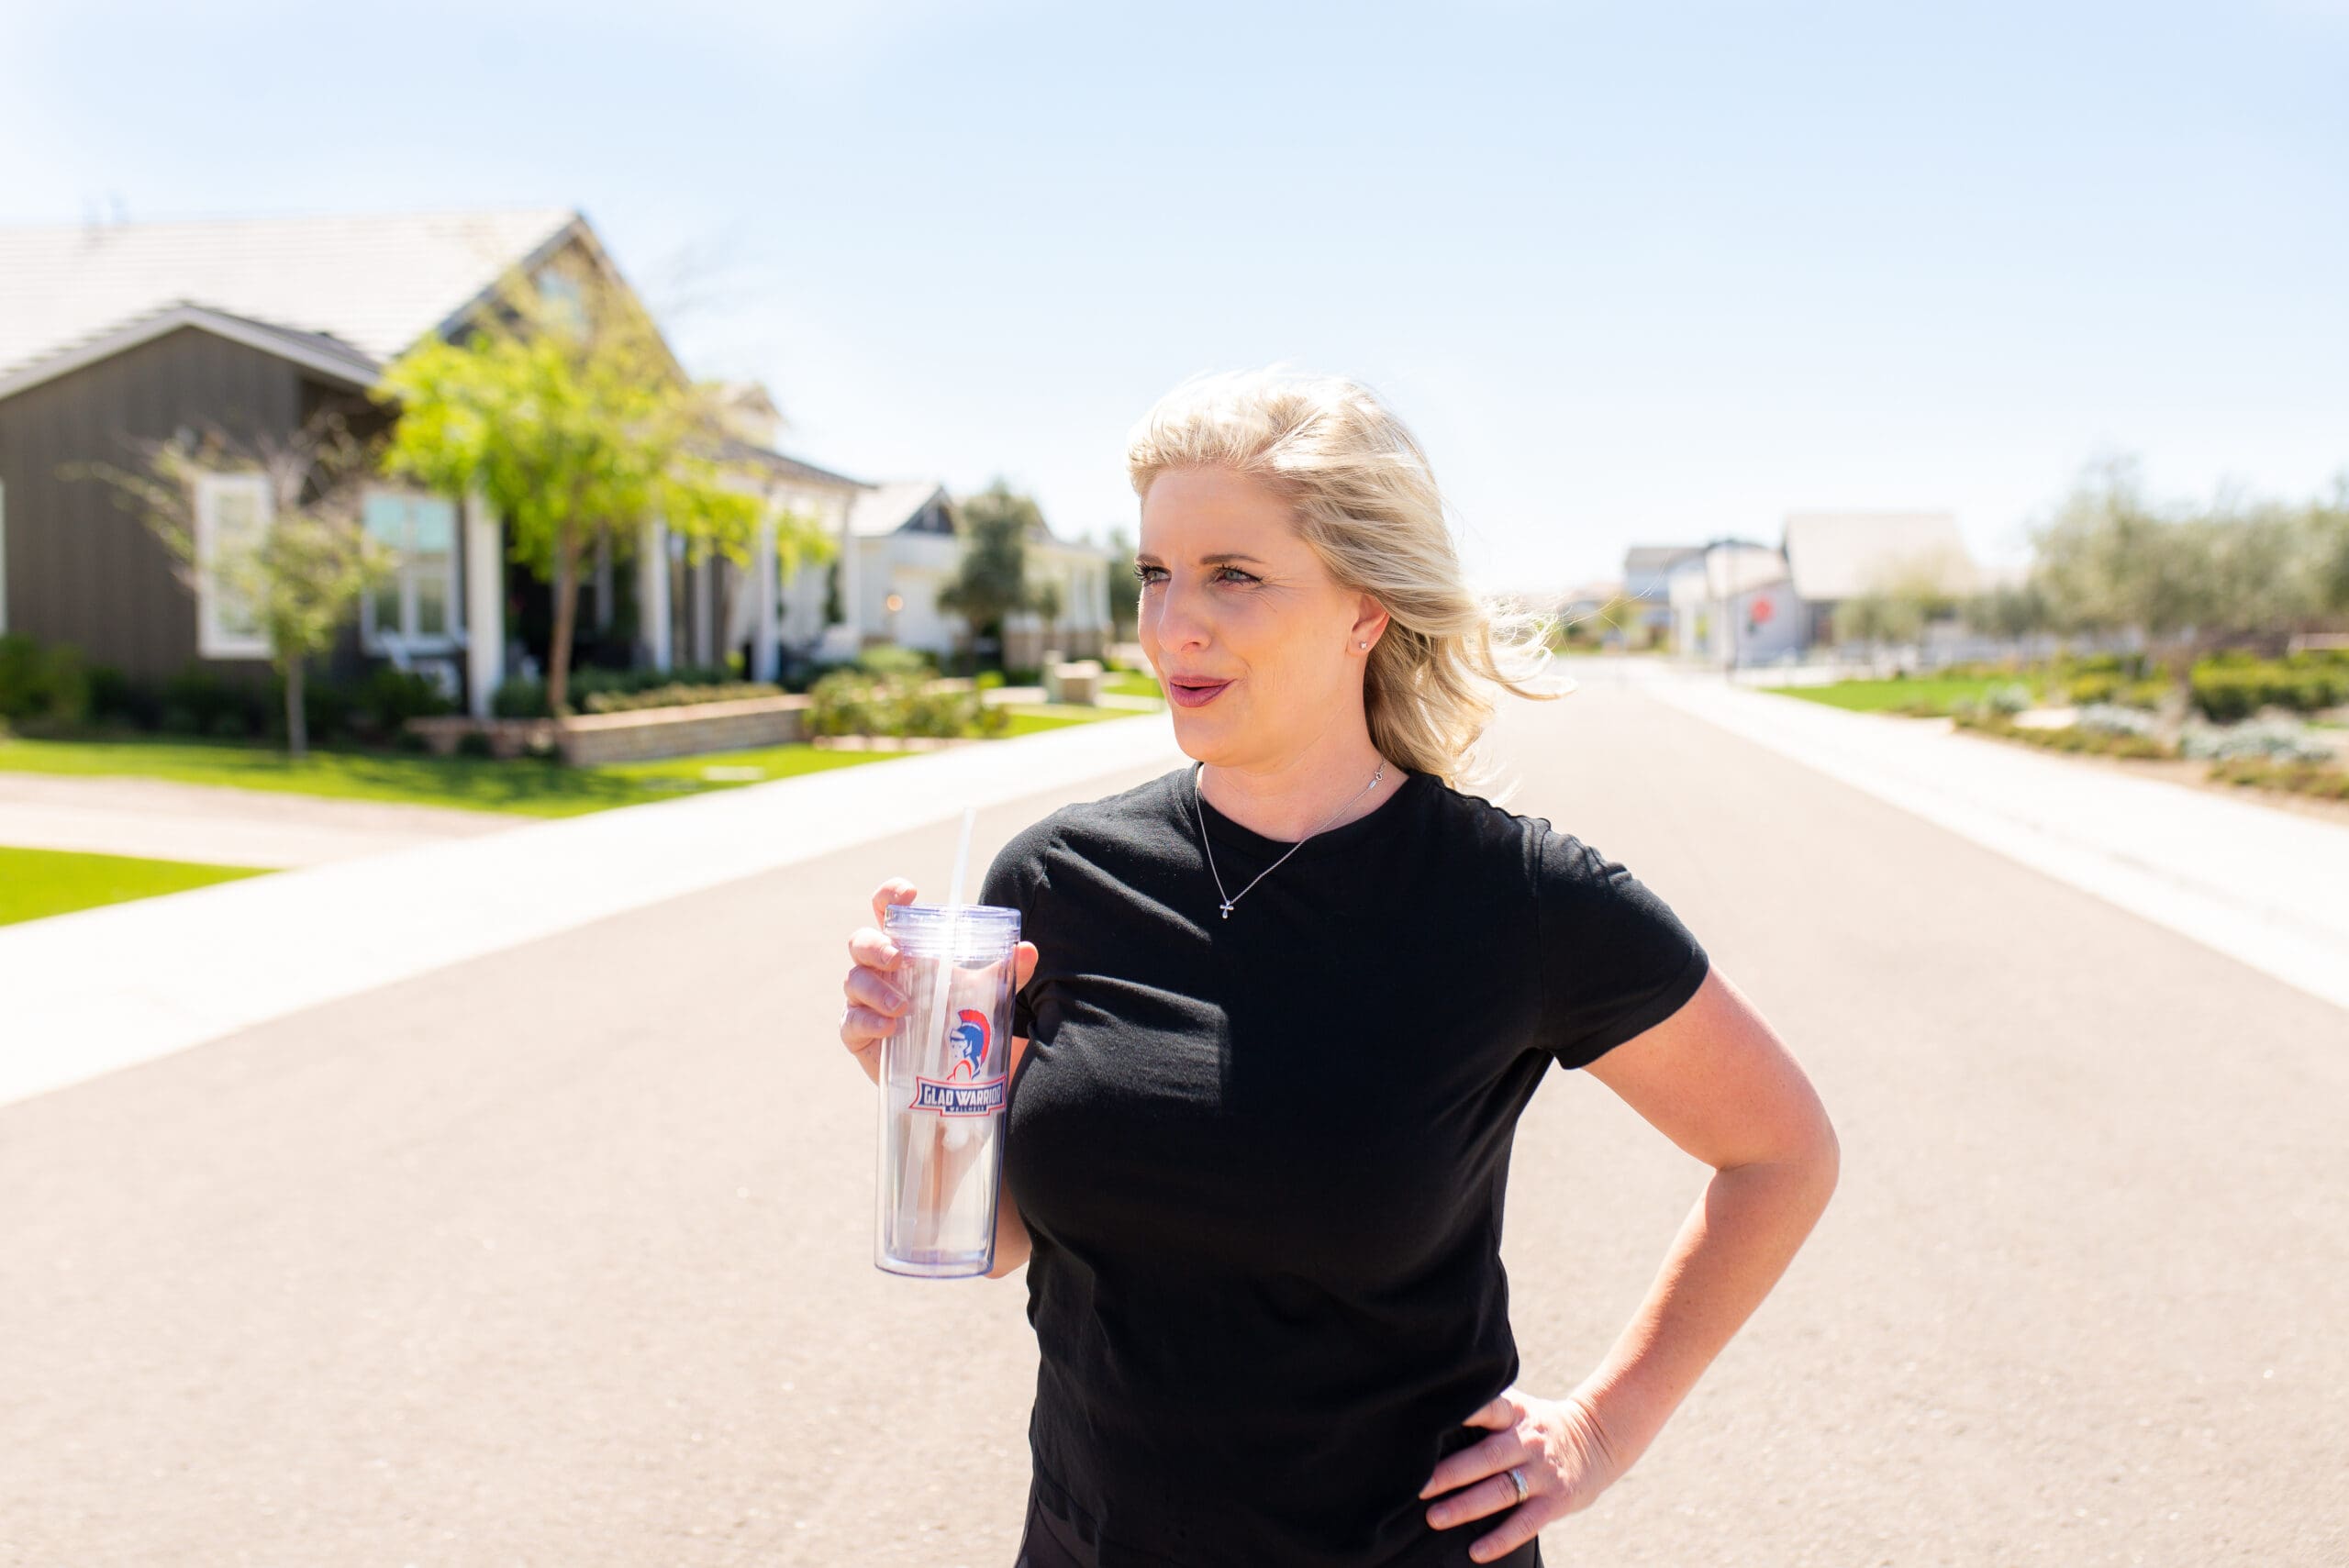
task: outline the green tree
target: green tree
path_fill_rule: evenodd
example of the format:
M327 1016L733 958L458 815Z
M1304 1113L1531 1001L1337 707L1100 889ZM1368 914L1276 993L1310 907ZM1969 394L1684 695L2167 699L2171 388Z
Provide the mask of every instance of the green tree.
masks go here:
M1137 546L1128 529L1121 525L1108 531L1108 594L1113 641L1132 641L1138 633L1140 585L1134 574Z
M1058 581L1046 580L1034 584L1031 591L1031 605L1044 626L1046 648L1060 648L1059 621L1063 611L1063 592Z
M284 439L266 433L241 439L217 427L192 428L166 440L131 440L140 458L131 469L101 462L64 464L63 477L98 479L113 487L117 502L136 514L173 555L179 578L195 594L209 586L242 627L260 632L284 684L288 751L295 759L307 755L305 667L309 658L328 651L364 593L389 575L396 562L389 548L365 531L361 512L362 486L373 464L373 448L352 434L340 412L328 407ZM259 475L270 506L265 528L216 540L208 560L198 559L197 483L209 474Z
M1033 607L1036 595L1026 576L1026 540L1044 529L1041 510L1033 499L1012 491L1000 476L985 489L954 506L954 521L963 545L957 575L940 589L936 601L940 608L962 616L974 638L1002 637L1005 617Z
M729 433L725 395L716 384L690 382L630 290L584 260L559 261L539 275L510 274L493 305L454 339L425 341L389 367L375 395L399 410L384 467L446 492L479 491L507 523L511 552L553 588L553 620L547 680L549 711L564 716L583 558L602 530L619 558L632 552L641 521L656 516L688 540L689 558L705 561L714 550L739 565L748 562L763 516L774 509L766 475ZM778 517L776 546L782 571L831 559L834 547L817 518L785 511Z

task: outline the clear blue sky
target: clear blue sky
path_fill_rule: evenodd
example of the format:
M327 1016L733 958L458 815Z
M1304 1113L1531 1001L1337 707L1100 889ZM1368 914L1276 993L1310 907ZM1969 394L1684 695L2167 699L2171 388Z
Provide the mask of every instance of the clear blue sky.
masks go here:
M865 478L936 476L964 491L999 473L1038 495L1056 529L1081 537L1135 517L1119 461L1125 430L1158 393L1192 370L1285 359L1362 376L1390 396L1431 447L1481 583L1533 588L1614 573L1625 545L1738 533L1776 542L1783 512L1816 506L1950 507L1984 560L2019 558L2022 528L2100 450L2139 452L2159 493L2206 495L2221 481L2298 497L2327 486L2349 450L2349 0L2240 0L2216 5L1713 6L923 4L406 6L37 5L0 0L0 222L139 218L545 204L580 207L657 305L696 373L763 377L792 419L791 450Z

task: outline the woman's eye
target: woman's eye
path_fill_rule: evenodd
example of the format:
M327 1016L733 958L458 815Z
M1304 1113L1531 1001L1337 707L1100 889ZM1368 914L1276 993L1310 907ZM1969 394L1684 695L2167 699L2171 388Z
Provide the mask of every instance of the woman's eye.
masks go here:
M1160 573L1163 576L1163 569L1152 566L1137 565L1132 573L1139 582L1146 585L1156 580L1150 573ZM1240 569L1227 565L1218 568L1219 573L1230 573L1232 580L1250 582L1257 581L1252 575Z

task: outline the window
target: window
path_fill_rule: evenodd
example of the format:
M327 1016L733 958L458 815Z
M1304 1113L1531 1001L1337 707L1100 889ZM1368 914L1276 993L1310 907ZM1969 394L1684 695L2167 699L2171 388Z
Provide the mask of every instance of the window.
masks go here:
M362 514L365 529L395 552L396 567L370 592L362 606L362 640L368 651L445 651L455 646L462 631L455 598L456 504L451 499L431 495L379 489L366 495Z
M215 473L199 476L195 489L195 540L198 580L198 652L201 657L219 659L266 658L271 651L249 593L250 562L266 535L273 511L267 479L260 473Z

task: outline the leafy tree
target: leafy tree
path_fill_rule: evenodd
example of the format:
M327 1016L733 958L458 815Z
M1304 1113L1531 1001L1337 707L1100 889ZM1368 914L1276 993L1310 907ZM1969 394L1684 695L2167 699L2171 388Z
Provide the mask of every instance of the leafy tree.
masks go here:
M2035 554L2032 579L2059 630L2116 630L2133 626L2166 652L2173 691L2166 716L2181 718L2190 698L2192 668L2205 651L2243 641L2280 646L2291 631L2349 609L2349 474L2339 481L2334 500L2293 506L2222 491L2209 505L2156 506L2144 499L2132 460L2108 458L2090 465L2053 516L2032 531Z
M1121 525L1109 531L1108 547L1111 557L1108 566L1112 640L1132 641L1138 633L1139 584L1134 575L1137 545L1129 530Z
M1000 476L985 489L954 506L956 528L963 543L957 576L941 587L936 601L940 608L963 616L974 639L991 636L1001 639L1006 617L1034 607L1035 593L1026 577L1026 539L1045 528L1040 509L1032 498L1015 493Z
M745 565L771 501L765 474L729 434L726 398L718 384L689 382L642 308L627 287L584 261L562 261L536 277L515 272L502 284L495 305L456 339L421 343L388 368L375 395L400 410L384 466L445 492L480 491L507 523L512 553L553 587L553 619L547 678L549 712L565 715L582 561L600 532L609 535L617 558L632 552L641 520L656 516L688 539L690 559L703 561L714 550ZM786 511L777 524L780 569L831 559L834 548L818 518Z
M67 464L61 472L70 479L95 478L112 485L117 502L136 514L174 556L178 576L193 592L201 593L206 581L266 640L271 662L284 679L288 753L297 759L307 752L305 672L307 659L328 651L363 594L388 576L396 563L393 551L363 528L361 508L362 484L373 464L373 447L353 435L339 410L325 408L285 439L266 433L241 439L217 427L192 428L167 440L130 439L140 457L131 469L101 462ZM196 542L197 481L217 473L258 473L270 497L271 517L256 540L217 540L209 562L199 562Z
M1063 591L1058 581L1045 580L1034 584L1031 591L1032 606L1045 626L1045 645L1049 648L1060 647L1059 622L1063 610Z

